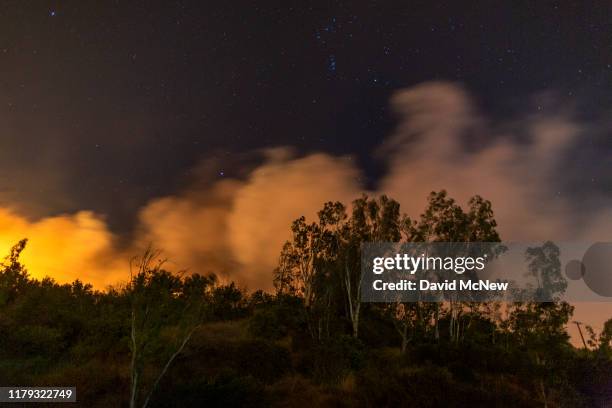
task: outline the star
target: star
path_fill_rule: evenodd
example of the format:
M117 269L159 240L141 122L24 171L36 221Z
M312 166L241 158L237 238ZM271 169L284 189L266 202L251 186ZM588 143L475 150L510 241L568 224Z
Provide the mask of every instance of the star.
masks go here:
M56 16L56 11L54 10L50 10L49 15L52 17Z
M329 57L328 68L329 72L333 73L334 72L336 71L336 60L335 55L330 55Z

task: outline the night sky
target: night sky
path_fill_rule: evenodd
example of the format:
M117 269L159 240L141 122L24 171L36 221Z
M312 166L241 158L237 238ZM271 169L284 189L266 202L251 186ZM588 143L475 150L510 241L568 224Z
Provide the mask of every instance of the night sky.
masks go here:
M365 191L397 197L406 213L417 217L430 190L444 188L461 202L478 193L491 200L504 240L612 240L612 14L608 2L455 2L360 1L307 3L280 1L240 2L6 1L0 5L0 253L22 238L30 239L22 258L34 278L50 275L62 283L79 278L100 288L126 280L129 259L149 243L164 251L174 269L216 273L250 289L271 289L271 274L292 221L304 213L310 220L325 200L349 202ZM575 318L592 324L597 330L612 311L610 302L577 307Z
M556 96L576 106L576 115L597 115L612 108L612 18L606 2L514 2L510 5L455 2L321 2L307 7L304 2L93 2L85 1L41 2L5 1L0 8L0 165L5 203L35 217L87 209L106 215L113 232L130 231L136 211L151 198L172 194L190 182L193 168L204 159L214 161L205 177L212 181L225 177L240 177L259 160L249 152L271 146L294 146L300 155L317 151L354 155L364 173L364 185L371 188L386 171L385 165L370 154L397 125L388 103L394 91L430 80L460 81L471 93L482 110L491 117L509 117L530 109L543 109L527 101L532 94L553 89ZM597 149L606 158L612 151Z

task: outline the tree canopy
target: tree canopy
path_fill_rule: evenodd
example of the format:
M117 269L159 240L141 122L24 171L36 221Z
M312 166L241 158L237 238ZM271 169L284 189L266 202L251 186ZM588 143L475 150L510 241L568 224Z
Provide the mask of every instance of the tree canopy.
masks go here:
M280 250L278 265L271 273L276 293L249 292L235 283L221 283L217 276L168 272L161 253L150 249L132 262L131 277L126 266L127 284L100 291L79 280L63 285L50 278L32 279L19 256L27 247L27 239L16 243L0 267L0 383L27 386L52 384L75 385L81 406L316 406L534 406L605 406L612 401L612 318L599 331L586 326L585 347L574 347L567 332L574 308L565 302L499 304L495 303L457 302L435 303L413 302L363 303L360 297L361 250L363 242L500 242L491 202L475 195L464 209L444 191L432 193L422 214L416 219L402 214L399 203L388 197L362 196L351 203L325 202L313 221L301 216L288 226L290 238ZM548 242L528 251L529 271L555 293L565 290L555 244Z

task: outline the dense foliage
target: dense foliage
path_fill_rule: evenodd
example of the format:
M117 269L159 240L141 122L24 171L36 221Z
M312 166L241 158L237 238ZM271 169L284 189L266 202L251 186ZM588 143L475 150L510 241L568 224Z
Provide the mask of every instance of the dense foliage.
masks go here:
M299 406L397 406L420 407L453 406L523 406L574 407L611 406L612 396L612 318L600 334L589 329L587 348L572 347L566 329L574 308L566 303L480 304L470 303L434 304L422 303L370 304L361 302L359 288L360 244L365 241L499 241L490 203L478 196L472 199L466 212L444 192L431 194L428 205L418 221L400 215L399 203L383 196L375 200L364 196L353 203L350 214L342 203L326 203L314 223L301 218L292 223L292 238L284 245L274 277L277 293L247 292L232 284L220 284L214 276L178 275L167 272L157 252L149 251L134 261L130 279L125 286L99 291L80 281L61 285L51 279L33 280L18 259L27 241L17 243L0 269L0 385L53 385L76 386L79 405L90 407L127 406ZM555 264L538 255L554 253L554 244L547 243L532 252L535 267L554 271Z

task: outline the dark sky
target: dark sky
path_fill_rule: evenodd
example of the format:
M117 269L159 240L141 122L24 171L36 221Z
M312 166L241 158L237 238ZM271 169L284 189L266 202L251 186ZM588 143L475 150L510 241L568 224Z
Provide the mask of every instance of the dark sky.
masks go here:
M252 158L247 153L262 147L289 145L304 153L316 151L356 155L372 184L384 170L369 154L394 127L394 118L389 109L389 98L395 90L430 80L461 81L490 116L511 116L524 108L523 103L531 94L552 89L561 97L576 101L580 114L587 116L612 108L612 18L608 2L496 2L478 3L456 2L359 1L310 3L281 1L235 2L186 1L142 2L98 1L3 1L0 9L0 186L9 205L16 202L36 216L87 208L106 215L113 230L126 230L138 208L151 198L173 193L190 180L190 172L200 160L215 158L207 178L216 179L239 174ZM608 157L612 150L599 152Z

